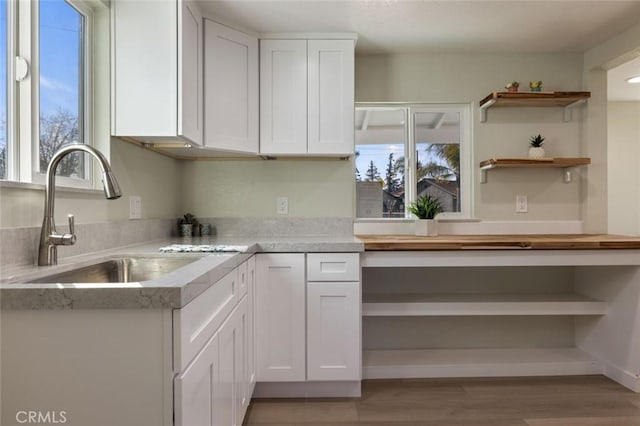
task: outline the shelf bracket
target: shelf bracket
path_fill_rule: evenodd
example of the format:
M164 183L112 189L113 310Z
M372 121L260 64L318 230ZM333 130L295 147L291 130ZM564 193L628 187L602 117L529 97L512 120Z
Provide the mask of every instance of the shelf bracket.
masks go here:
M567 184L572 182L572 172L571 168L566 168L564 169L563 170L563 182Z
M568 122L572 121L572 110L573 108L582 104L586 102L586 100L584 99L580 99L564 107L563 118L563 122Z
M489 168L482 168L480 169L481 173L481 177L480 182L482 184L486 184L488 181L488 172Z
M491 106L496 103L496 99L491 99L479 106L480 116L480 122L483 123L487 121L487 109Z

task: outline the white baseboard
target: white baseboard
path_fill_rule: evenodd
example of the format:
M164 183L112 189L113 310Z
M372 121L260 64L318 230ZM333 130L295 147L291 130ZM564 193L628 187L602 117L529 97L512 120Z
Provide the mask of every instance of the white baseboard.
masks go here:
M253 394L253 398L311 398L334 397L352 397L356 398L361 396L361 381L347 381L345 382L257 382Z
M626 387L631 390L637 393L640 393L640 379L639 375L622 369L618 367L611 364L604 362L604 375Z

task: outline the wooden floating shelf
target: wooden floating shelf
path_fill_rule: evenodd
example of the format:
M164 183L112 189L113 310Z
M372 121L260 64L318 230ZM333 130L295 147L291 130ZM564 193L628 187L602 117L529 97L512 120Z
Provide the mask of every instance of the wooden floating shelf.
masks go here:
M519 315L604 315L606 311L606 303L577 294L364 294L363 299L362 316L458 316Z
M589 355L576 348L532 348L502 349L485 348L481 349L433 349L411 350L363 350L363 379L404 378L469 377L493 377L602 374L602 365Z
M493 107L561 107L565 109L563 121L571 121L571 109L586 102L591 96L591 92L583 92L563 91L561 92L493 92L480 101L481 122L486 122L486 112L488 108Z
M527 158L493 158L480 162L481 169L506 168L565 168L585 165L589 165L591 162L591 158L579 158L561 157L551 158L550 157L537 159Z
M541 158L537 159L527 158L493 158L480 162L480 168L482 172L482 178L481 183L487 183L486 171L498 168L560 168L564 169L564 182L567 183L571 182L571 173L569 168L574 167L587 165L591 164L591 159L578 157L574 158L570 157L556 157L554 158Z

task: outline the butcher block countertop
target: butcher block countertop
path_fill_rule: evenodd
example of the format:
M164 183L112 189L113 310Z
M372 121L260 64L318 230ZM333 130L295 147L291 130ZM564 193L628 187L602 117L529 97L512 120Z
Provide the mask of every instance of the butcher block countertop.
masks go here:
M365 251L408 251L431 250L518 250L522 249L537 250L569 250L612 249L640 249L640 237L603 234L521 234L517 235L443 235L427 237L408 235L357 235L356 237L364 243Z

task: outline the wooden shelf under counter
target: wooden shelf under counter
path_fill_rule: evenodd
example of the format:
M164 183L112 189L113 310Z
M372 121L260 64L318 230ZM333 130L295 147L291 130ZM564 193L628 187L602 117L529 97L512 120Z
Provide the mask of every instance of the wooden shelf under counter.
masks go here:
M481 116L479 121L486 122L486 112L488 108L493 107L560 107L564 108L564 121L571 121L571 109L586 102L591 96L591 92L561 91L553 92L493 92L481 100L479 104Z
M588 165L591 163L591 159L582 157L565 157L525 158L494 158L486 160L480 162L480 169L482 172L481 183L487 183L486 171L498 168L560 168L564 169L564 182L567 183L571 182L571 174L569 169L573 167Z

